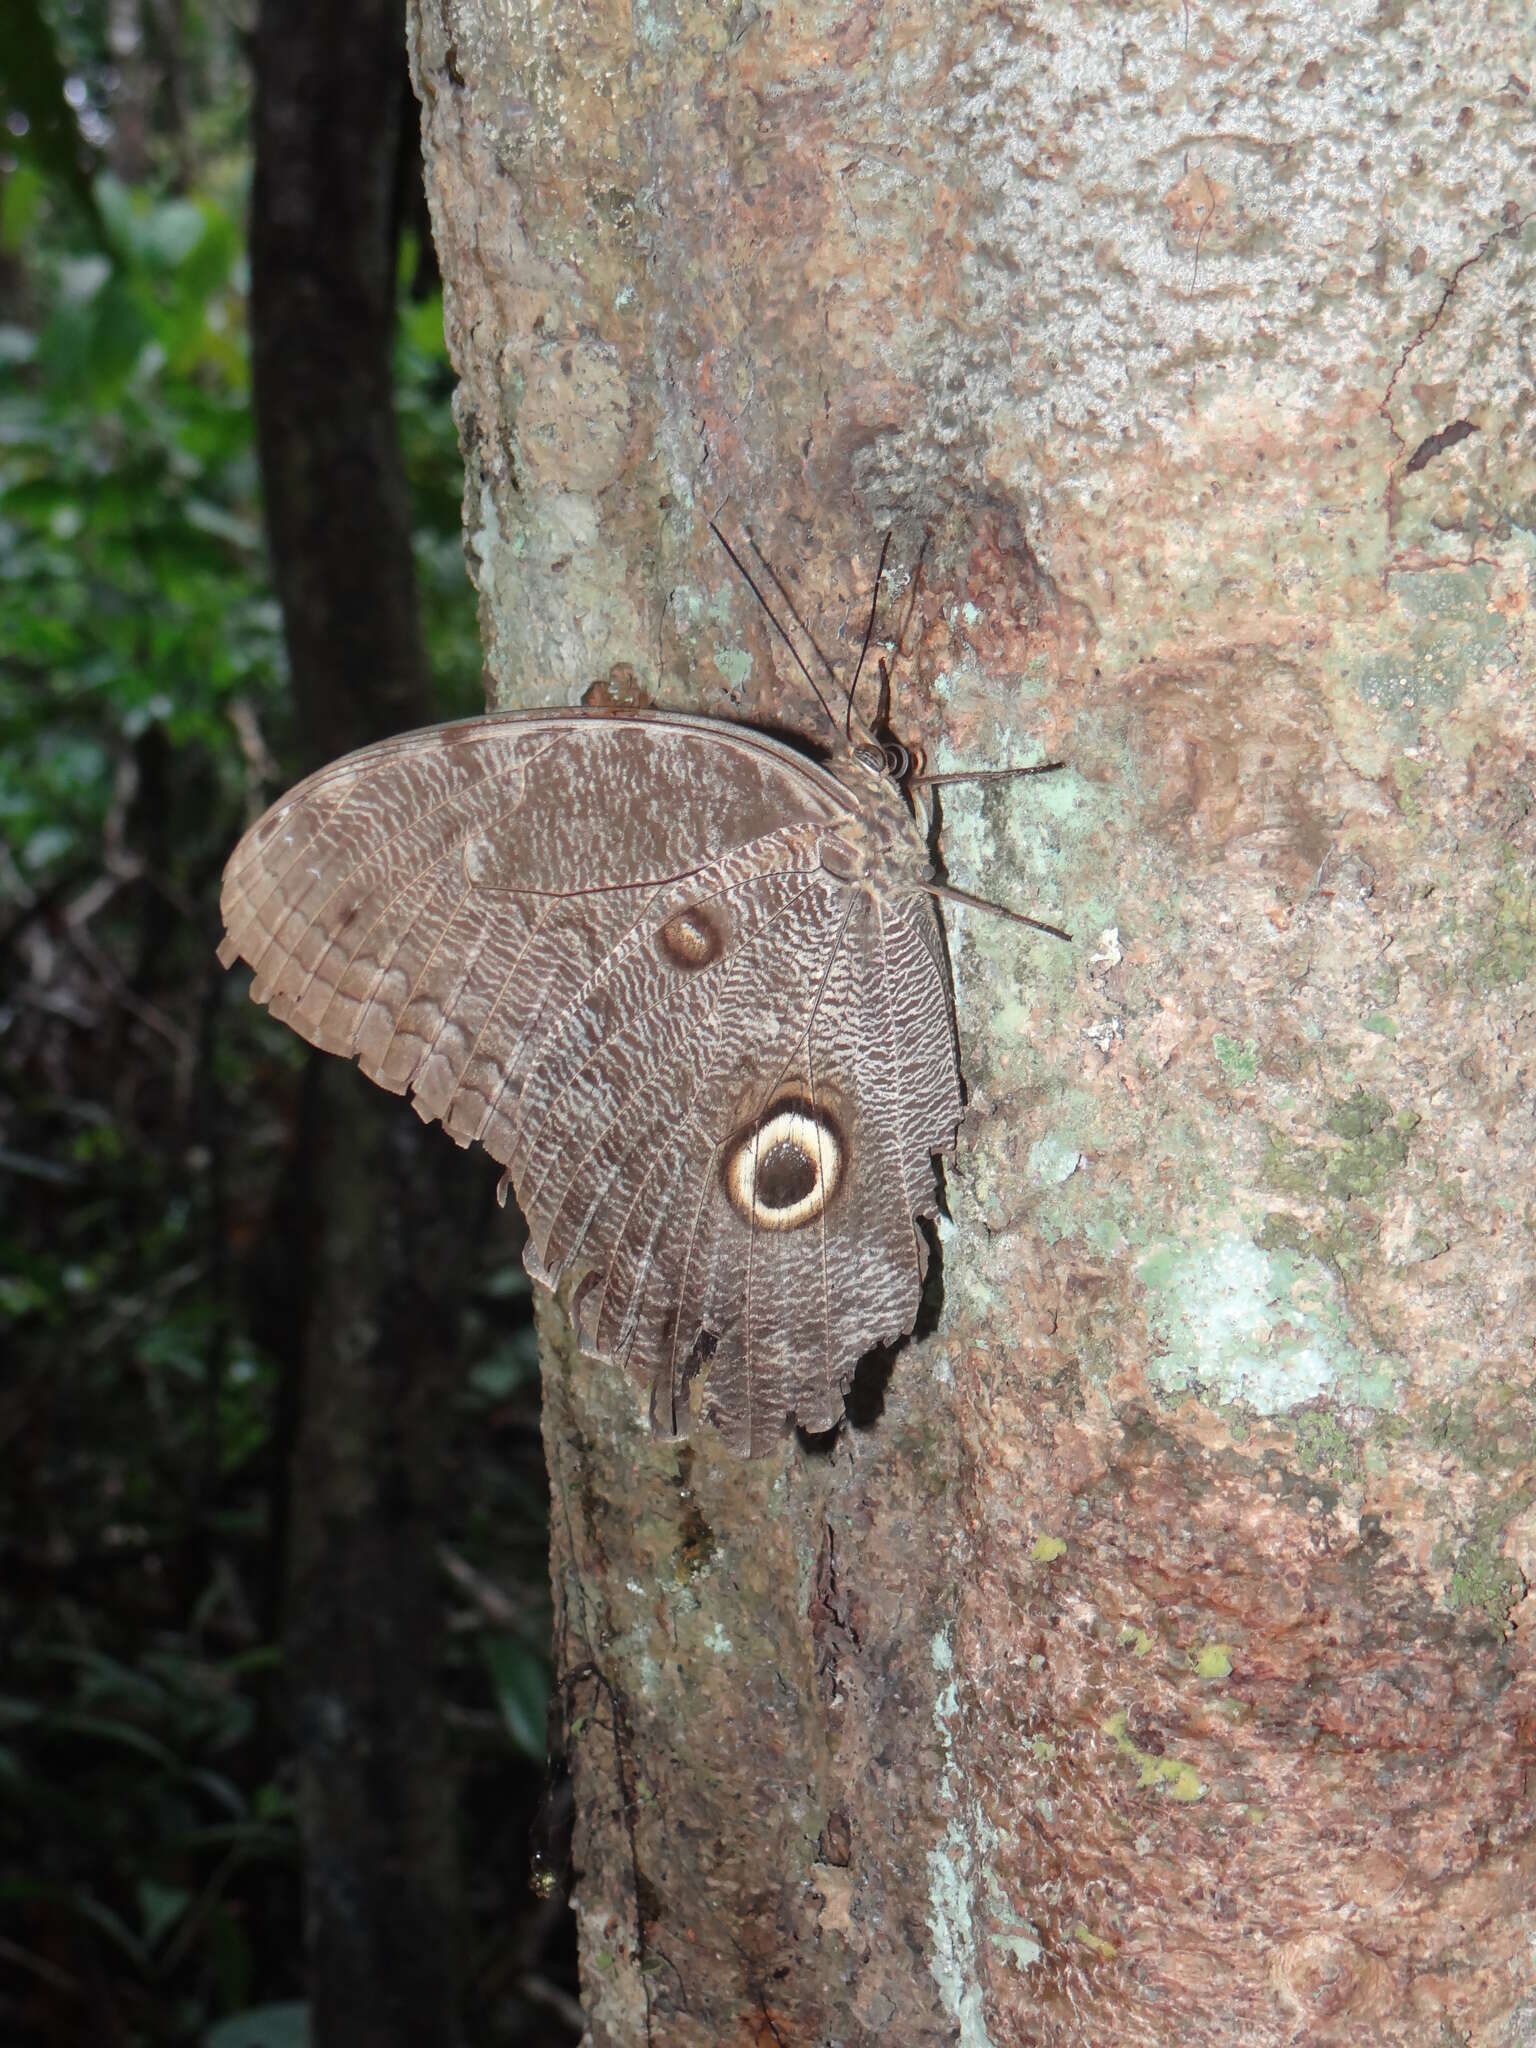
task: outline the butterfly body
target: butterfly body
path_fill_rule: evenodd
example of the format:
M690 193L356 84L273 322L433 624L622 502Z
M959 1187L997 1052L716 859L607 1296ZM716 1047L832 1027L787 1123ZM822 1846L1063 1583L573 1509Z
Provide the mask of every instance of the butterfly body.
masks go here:
M349 1057L463 1144L480 1143L505 1167L530 1229L525 1262L541 1282L572 1280L571 1307L584 1349L622 1365L649 1389L652 1427L674 1435L701 1413L741 1452L761 1451L792 1417L811 1430L833 1425L858 1358L913 1326L927 1254L918 1223L937 1208L933 1157L953 1147L961 1106L949 977L923 832L895 781L849 747L826 766L747 726L681 714L554 711L489 715L366 748L305 781L247 832L225 871L223 960L251 963L254 995L314 1044Z

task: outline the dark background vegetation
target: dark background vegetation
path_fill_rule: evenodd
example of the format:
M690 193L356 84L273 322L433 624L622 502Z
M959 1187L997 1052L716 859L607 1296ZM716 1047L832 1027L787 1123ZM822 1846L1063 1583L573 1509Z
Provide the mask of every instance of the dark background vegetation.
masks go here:
M291 2048L302 2042L569 2042L577 2031L570 1918L560 1888L562 1787L545 1762L549 1623L536 1362L514 1227L490 1202L493 1175L337 1064L321 1067L215 964L219 870L242 828L300 772L380 732L480 707L480 655L460 544L461 473L397 7L223 7L192 0L10 0L0 41L0 1547L0 2040Z

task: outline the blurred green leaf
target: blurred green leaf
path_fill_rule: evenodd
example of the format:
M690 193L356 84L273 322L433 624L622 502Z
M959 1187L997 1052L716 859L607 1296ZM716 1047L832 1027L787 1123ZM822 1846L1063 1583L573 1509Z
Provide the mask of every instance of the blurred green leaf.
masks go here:
M309 2009L307 2003L281 2003L251 2009L226 2019L207 2031L203 2038L204 2048L310 2048Z
M147 1948L154 1949L172 1925L182 1917L192 1895L180 1888L158 1884L152 1880L144 1879L137 1886L140 1920Z
M37 0L7 0L4 34L0 36L0 98L23 117L24 127L20 137L12 124L11 145L23 147L39 169L69 192L84 219L100 234L102 226L85 167L84 148L75 117L65 95L65 69L48 22Z
M522 1754L542 1764L547 1754L546 1716L552 1680L548 1661L510 1634L487 1634L482 1640L481 1649L503 1721L515 1746Z

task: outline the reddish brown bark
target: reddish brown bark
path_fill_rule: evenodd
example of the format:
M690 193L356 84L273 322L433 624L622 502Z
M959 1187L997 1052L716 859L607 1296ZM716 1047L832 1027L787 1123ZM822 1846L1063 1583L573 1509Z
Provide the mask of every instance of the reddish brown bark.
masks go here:
M498 697L572 702L600 676L692 708L813 725L807 701L707 537L706 513L751 524L837 659L856 641L882 530L894 525L895 594L931 535L897 721L944 764L1065 756L1068 776L945 798L943 847L952 877L1071 925L1071 952L969 915L950 928L970 1111L952 1174L938 1327L895 1359L877 1424L752 1466L647 1443L627 1388L571 1356L551 1316L546 1419L579 1805L577 1910L596 2042L1511 2042L1532 2022L1534 1404L1530 1162L1536 773L1531 590L1533 221L1518 15L1488 0L1434 26L1378 10L1215 9L618 9L520 15L438 0L416 9L414 46L468 467L467 526Z

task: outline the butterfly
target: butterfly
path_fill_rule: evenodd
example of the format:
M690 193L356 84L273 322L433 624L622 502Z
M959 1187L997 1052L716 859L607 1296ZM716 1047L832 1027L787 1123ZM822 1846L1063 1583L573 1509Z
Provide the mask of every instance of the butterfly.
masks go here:
M571 1280L570 1310L583 1351L623 1367L648 1391L652 1431L677 1437L703 1416L738 1454L761 1453L794 1421L813 1433L836 1425L858 1359L911 1331L919 1306L938 1191L934 1161L953 1149L963 1109L951 985L936 898L979 902L935 879L915 788L963 776L923 776L888 733L889 673L873 725L853 704L874 624L885 550L845 717L840 721L735 549L713 528L831 718L837 742L821 760L745 723L659 710L490 713L365 746L300 783L245 833L223 873L221 962L251 965L251 995L316 1047L356 1059L366 1075L501 1164L528 1226L525 1266L547 1288Z

